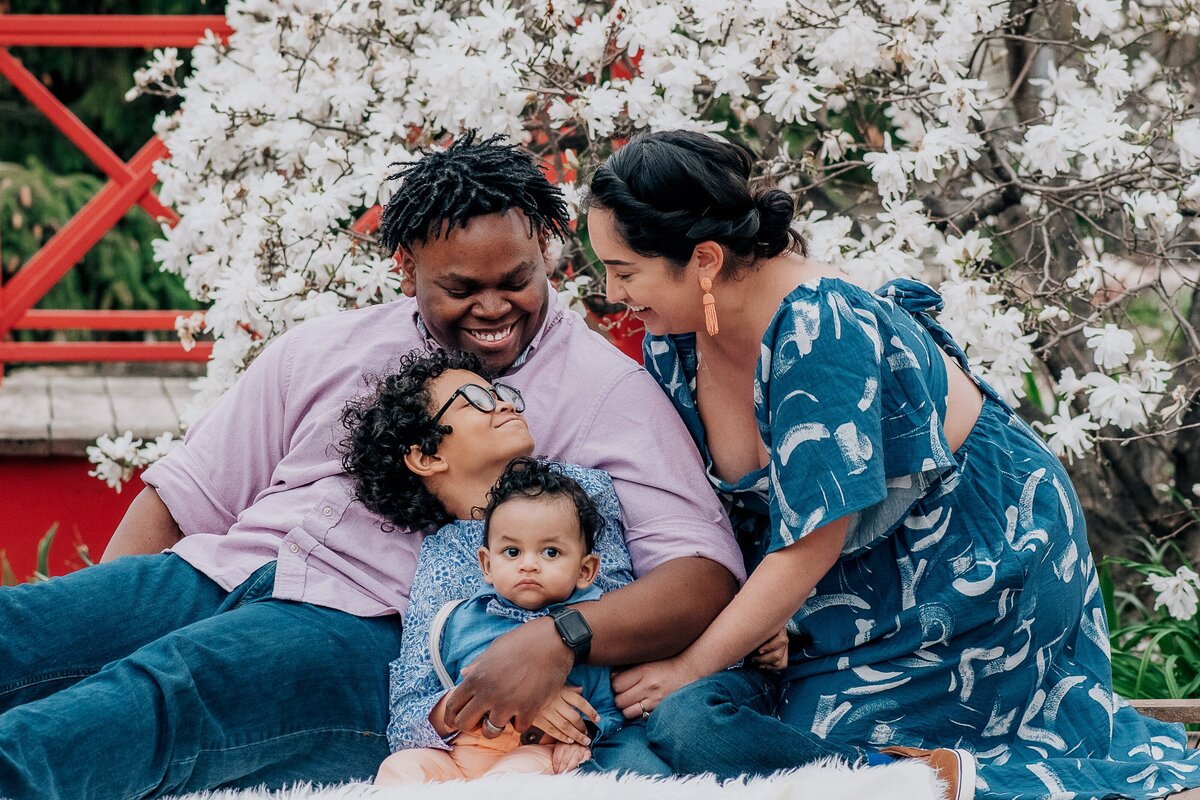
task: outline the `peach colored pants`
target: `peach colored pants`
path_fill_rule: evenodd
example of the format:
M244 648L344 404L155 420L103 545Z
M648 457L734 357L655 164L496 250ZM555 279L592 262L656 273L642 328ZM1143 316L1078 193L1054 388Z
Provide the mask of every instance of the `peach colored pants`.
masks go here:
M547 774L552 772L552 745L520 745L520 735L510 727L505 733L495 739L487 739L477 732L460 734L455 740L451 750L427 749L402 750L392 754L382 763L374 781L375 785L391 785L473 779L490 774L515 773L532 773Z

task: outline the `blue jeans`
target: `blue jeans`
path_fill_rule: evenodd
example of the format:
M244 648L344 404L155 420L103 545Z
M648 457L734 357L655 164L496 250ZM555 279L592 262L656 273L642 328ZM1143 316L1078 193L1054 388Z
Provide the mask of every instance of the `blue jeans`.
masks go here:
M627 773L656 776L671 776L675 772L651 750L647 740L647 731L645 722L638 720L628 722L616 732L601 739L592 746L592 758L581 765L580 771L596 773L602 772Z
M400 651L400 617L363 618L310 604L272 600L275 562L267 564L230 593L175 555L129 556L39 584L0 589L0 798L101 798L119 800L192 792L218 787L281 786L300 780L331 782L369 778L389 752L386 740L388 663Z
M678 774L713 774L721 780L745 776L764 776L780 770L795 768L832 755L854 764L865 763L867 754L859 749L824 740L779 720L776 715L780 693L780 683L777 674L744 667L720 672L684 687L666 698L652 713L647 724L647 736L651 750Z

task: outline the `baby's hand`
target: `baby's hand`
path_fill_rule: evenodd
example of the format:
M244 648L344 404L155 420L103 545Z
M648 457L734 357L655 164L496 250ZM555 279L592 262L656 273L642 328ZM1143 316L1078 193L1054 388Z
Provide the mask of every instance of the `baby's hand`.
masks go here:
M545 706L533 723L533 727L537 728L552 739L559 742L579 744L585 747L590 744L590 740L586 734L585 717L598 724L600 720L599 715L587 700L582 697L581 688L568 685L563 687L558 696Z
M591 758L591 752L588 747L576 744L566 743L557 743L553 745L552 762L553 774L561 774L572 770Z
M788 658L788 635L785 627L757 648L750 656L750 660L757 666L765 669L780 670L787 666Z

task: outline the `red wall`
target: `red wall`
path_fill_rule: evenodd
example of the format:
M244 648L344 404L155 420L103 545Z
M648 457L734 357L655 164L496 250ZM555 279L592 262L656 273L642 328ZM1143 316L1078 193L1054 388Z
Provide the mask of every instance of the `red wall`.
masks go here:
M36 567L38 542L55 522L59 526L50 553L50 574L57 575L81 567L83 563L77 552L77 545L86 545L92 561L98 561L112 533L131 501L144 486L137 477L126 484L120 495L86 473L91 466L85 458L48 458L0 457L0 545L19 580L30 578Z

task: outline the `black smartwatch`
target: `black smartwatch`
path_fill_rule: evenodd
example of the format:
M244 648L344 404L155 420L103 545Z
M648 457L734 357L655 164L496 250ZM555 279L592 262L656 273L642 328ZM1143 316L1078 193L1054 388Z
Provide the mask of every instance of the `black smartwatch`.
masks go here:
M574 664L586 663L590 650L592 638L592 630L583 615L576 609L559 607L551 611L550 615L563 642L574 654Z

